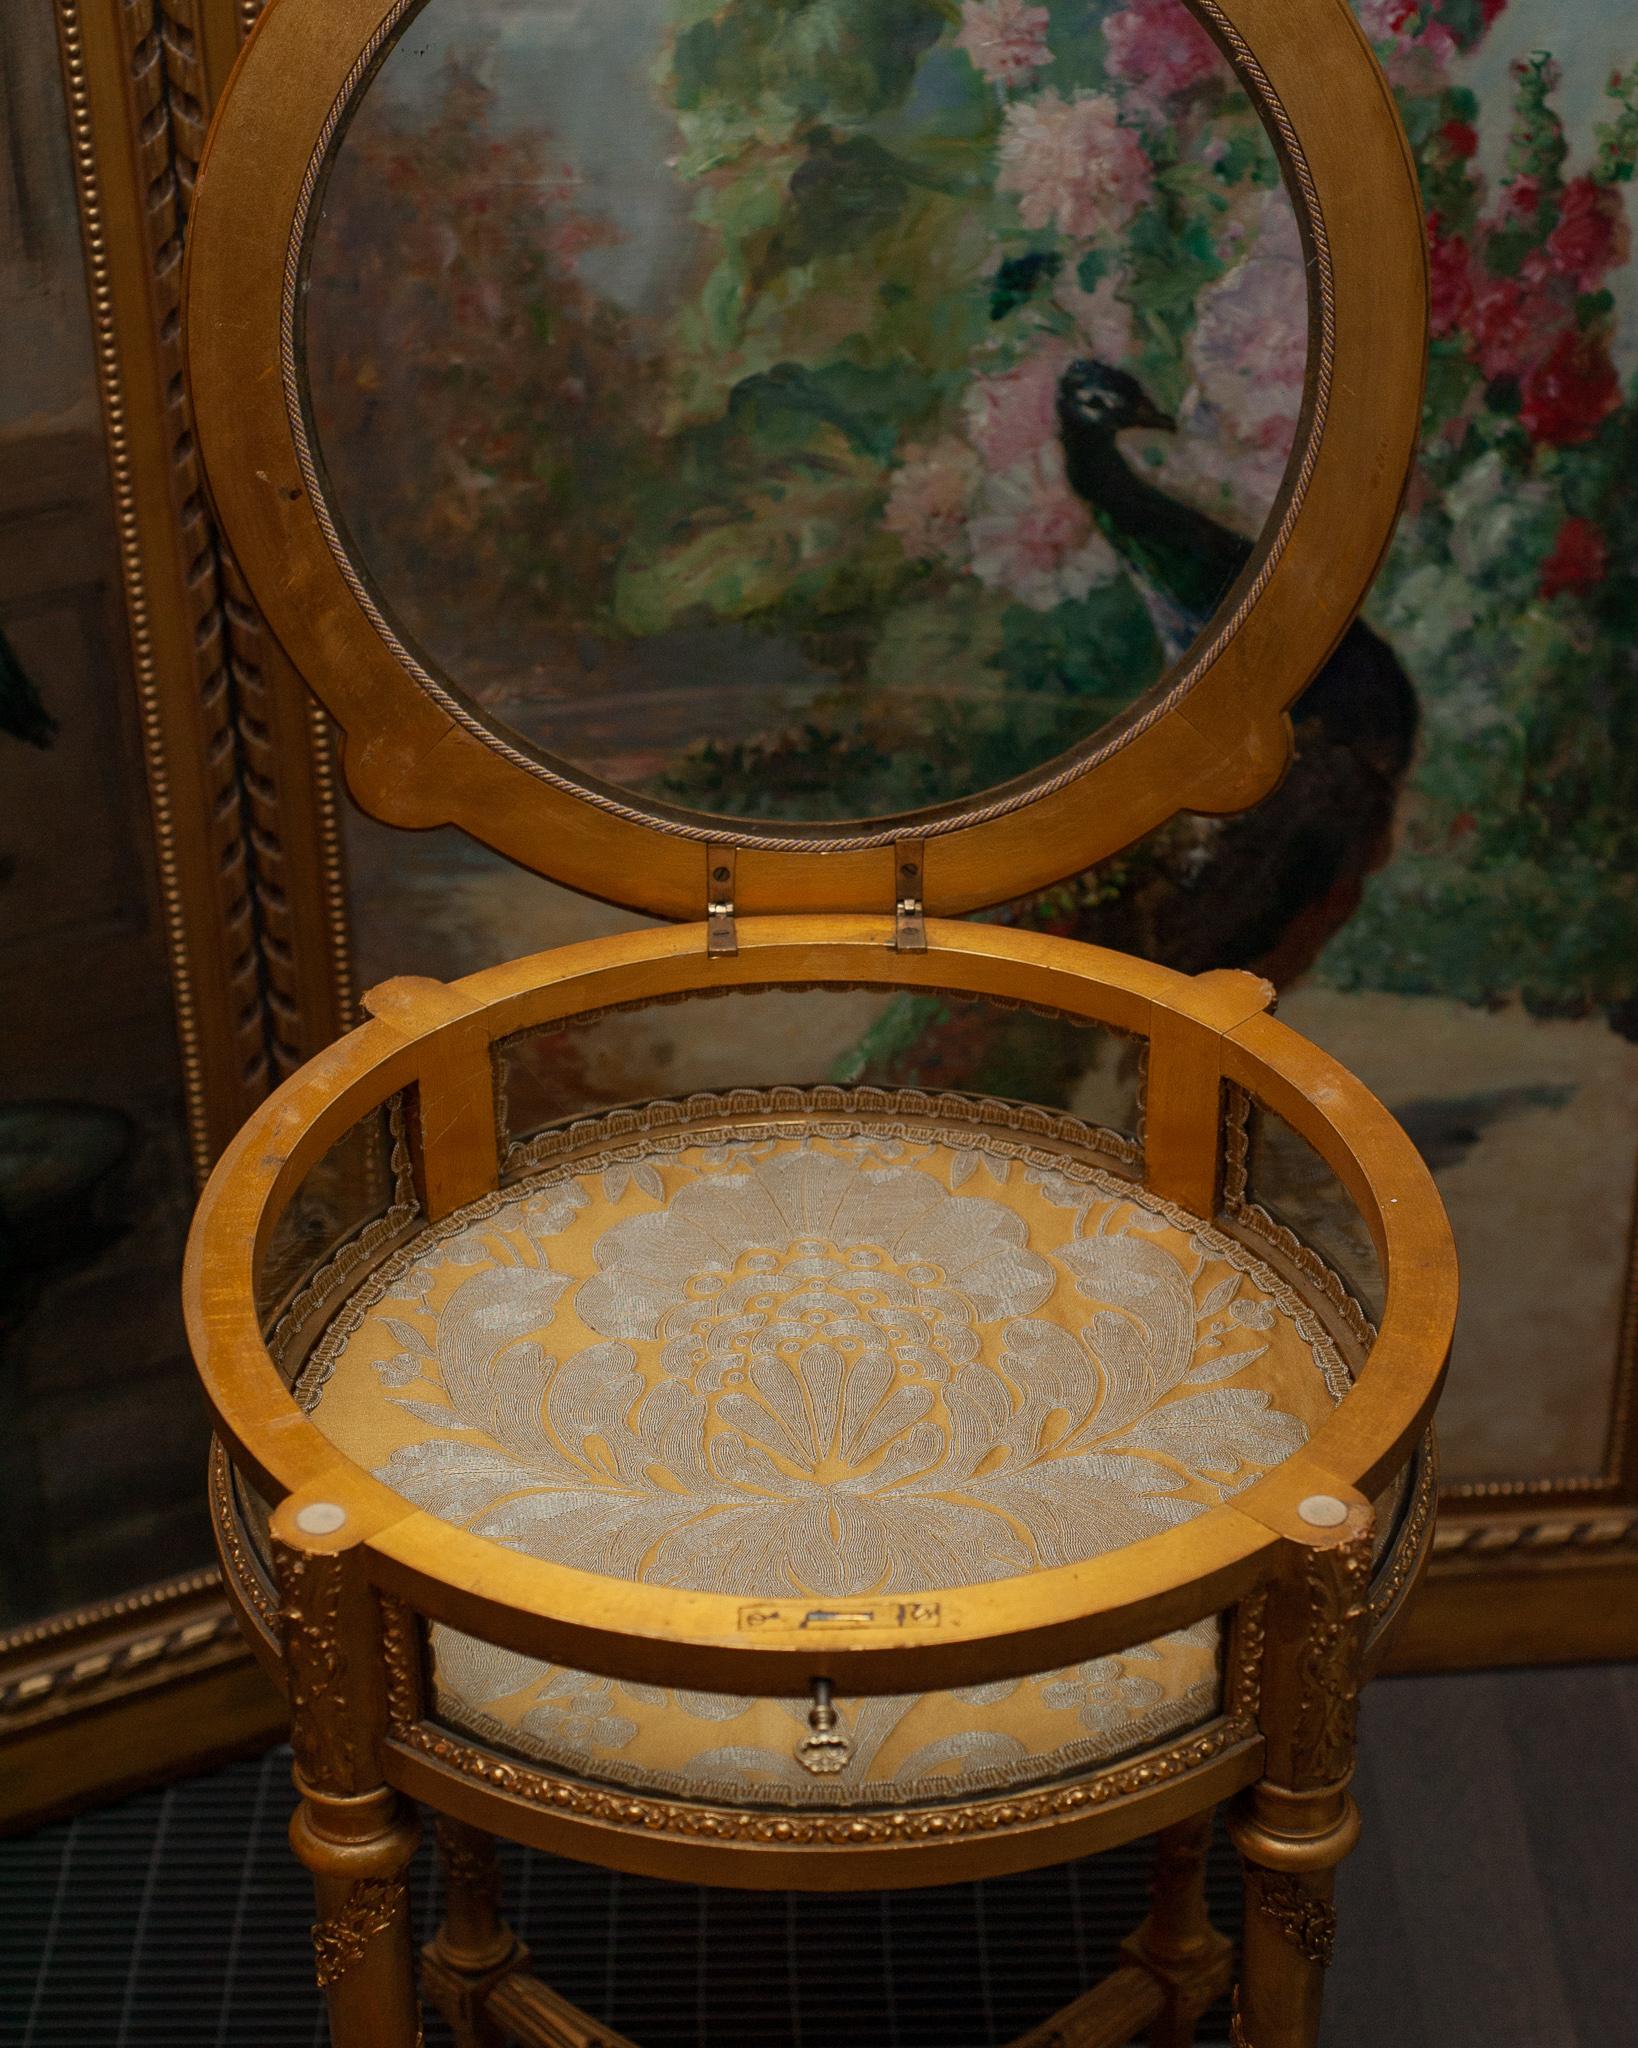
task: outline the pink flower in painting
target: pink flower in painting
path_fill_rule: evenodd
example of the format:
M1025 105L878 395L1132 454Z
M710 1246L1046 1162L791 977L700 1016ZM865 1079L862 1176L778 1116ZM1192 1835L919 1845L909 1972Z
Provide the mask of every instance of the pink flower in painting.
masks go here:
M963 0L961 29L954 41L988 80L1004 88L1013 86L1053 60L1046 38L1051 15L1044 6L1026 4L1026 0Z
M1087 509L1070 491L1055 451L987 482L980 509L971 526L972 572L988 587L1000 589L1034 610L1047 611L1064 602L1084 598L1094 584L1110 581L1119 566L1112 547L1093 526Z
M1135 352L1136 341L1132 309L1125 296L1131 280L1123 269L1115 268L1101 277L1092 291L1085 291L1073 274L1061 275L1054 286L1053 301L1074 322L1077 355L1088 355L1106 362L1121 363Z
M1413 32L1419 13L1419 0L1364 0L1359 9L1359 18L1367 33L1375 40L1386 40L1404 33L1409 28Z
M1306 369L1308 330L1306 272L1295 220L1282 192L1268 194L1250 254L1199 294L1189 354L1195 383L1208 404L1227 418L1237 435L1257 445L1288 446L1299 411Z
M1629 238L1625 213L1620 197L1612 189L1582 175L1566 186L1560 201L1560 217L1547 242L1547 254L1554 270L1585 294L1599 289L1609 271L1626 260Z
M1180 0L1129 0L1129 4L1106 20L1103 29L1107 69L1111 76L1134 88L1145 103L1154 106L1219 75L1223 62L1214 44Z
M1289 460L1297 415L1271 419L1245 433L1237 430L1236 423L1208 402L1196 386L1185 398L1178 411L1178 432L1165 440L1154 479L1167 494L1248 535L1259 530L1277 494ZM1175 631L1176 621L1162 627L1163 635Z
M1059 380L1076 351L1069 342L1056 340L1045 343L1035 354L1006 371L975 379L966 393L965 408L968 437L991 470L1005 470L1032 459L1042 448L1057 441L1056 397Z
M1376 42L1394 42L1403 47L1416 46L1431 53L1441 62L1457 53L1459 47L1454 33L1440 22L1424 22L1425 9L1421 0L1364 0L1359 9L1360 22L1367 32Z
M905 461L892 477L882 524L898 537L907 555L919 561L959 561L965 556L968 510L979 468L978 459L964 441L950 437L931 446L908 449Z
M1179 432L1163 444L1160 479L1167 492L1249 532L1260 526L1276 493L1294 442L1304 388L1308 328L1305 266L1295 220L1282 193L1270 192L1242 235L1243 252L1232 268L1199 295L1189 346L1190 387L1178 412Z
M1407 90L1420 92L1439 89L1439 72L1460 50L1456 36L1442 23L1425 21L1425 10L1420 0L1364 0L1358 11L1361 24L1380 50L1390 81Z
M1035 231L1054 224L1069 237L1088 239L1117 232L1127 225L1152 193L1152 169L1137 135L1120 124L1118 106L1110 95L1082 93L1067 101L1054 91L1044 91L1035 98L1008 106L1001 136L998 188L1017 194L1020 220Z

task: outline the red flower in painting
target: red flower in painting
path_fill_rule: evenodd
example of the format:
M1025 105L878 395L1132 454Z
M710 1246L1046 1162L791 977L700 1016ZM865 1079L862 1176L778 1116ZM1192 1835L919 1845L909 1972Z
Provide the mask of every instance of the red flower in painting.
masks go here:
M1458 120L1452 120L1445 123L1439 131L1441 139L1454 157L1463 160L1471 159L1477 152L1479 139L1475 128L1469 123Z
M1561 525L1552 551L1543 566L1539 592L1544 599L1551 599L1565 592L1582 593L1594 588L1603 581L1608 569L1608 547L1603 531L1589 519L1571 515Z
M1474 297L1471 255L1464 237L1442 237L1438 216L1429 216L1430 314L1431 333L1437 338L1450 335L1469 326L1473 315Z
M1547 254L1554 269L1583 292L1597 291L1609 271L1625 260L1629 241L1626 218L1620 197L1611 189L1585 176L1572 180L1562 195L1559 220L1547 242Z
M1524 376L1542 360L1563 320L1563 313L1547 293L1527 288L1530 280L1487 276L1474 288L1473 323L1476 356L1487 379Z
M1548 356L1527 374L1523 381L1521 418L1534 439L1556 446L1574 445L1588 440L1620 402L1620 381L1603 335L1572 330L1562 335Z

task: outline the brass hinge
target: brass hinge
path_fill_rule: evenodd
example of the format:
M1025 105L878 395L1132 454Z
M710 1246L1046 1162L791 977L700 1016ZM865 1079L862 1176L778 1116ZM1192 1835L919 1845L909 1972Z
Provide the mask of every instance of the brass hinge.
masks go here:
M894 949L905 952L924 952L927 948L923 906L924 898L924 844L916 840L897 841L894 848L895 875L894 892L895 922Z
M708 845L706 849L707 875L706 902L707 950L711 957L725 957L737 954L738 948L735 918L735 874L736 850L732 846Z

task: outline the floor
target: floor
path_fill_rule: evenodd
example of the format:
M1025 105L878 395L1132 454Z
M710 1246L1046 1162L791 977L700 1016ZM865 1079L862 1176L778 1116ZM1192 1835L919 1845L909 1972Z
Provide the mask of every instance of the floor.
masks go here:
M1382 1682L1369 1694L1359 1792L1367 1829L1340 1882L1341 1936L1327 2000L1325 2048L1618 2048L1638 2037L1638 1666ZM811 2048L846 2038L858 2048L991 2048L1051 2011L1107 1965L1114 1942L1141 1912L1143 1854L1136 1848L1063 1869L941 1891L833 1898L692 1891L508 1852L509 1908L556 1985L648 2048ZM0 2043L5 2048L321 2048L323 2023L306 1975L308 1896L282 1838L290 1804L287 1755L281 1752L0 1845ZM1238 1888L1226 1848L1214 1860L1211 1889L1222 1924L1230 1924ZM415 1896L424 1929L437 1911L430 1868L422 1864Z

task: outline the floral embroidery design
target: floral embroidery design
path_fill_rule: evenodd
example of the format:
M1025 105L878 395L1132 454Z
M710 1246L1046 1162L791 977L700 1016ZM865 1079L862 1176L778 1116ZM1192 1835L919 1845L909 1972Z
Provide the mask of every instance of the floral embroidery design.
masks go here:
M550 1264L552 1234L577 1205L563 1189L517 1209L536 1261L498 1264L499 1232L463 1232L445 1253L464 1260L480 1242L489 1261L458 1282L425 1331L400 1319L387 1323L404 1349L378 1368L396 1403L440 1433L394 1451L377 1476L431 1511L533 1555L654 1583L778 1598L795 1590L822 1597L969 1583L1075 1561L1147 1536L1200 1512L1199 1482L1222 1499L1301 1445L1305 1428L1258 1389L1221 1384L1257 1358L1266 1303L1244 1298L1234 1271L1197 1301L1194 1274L1152 1235L1159 1223L1134 1202L1108 1208L1049 1261L1030 1249L1022 1217L988 1195L952 1192L913 1163L881 1165L866 1143L806 1143L747 1161L730 1145L723 1168L690 1167L667 1204L615 1223L596 1244L597 1271L574 1290L574 1314L603 1340L560 1358L543 1348L571 1282Z

